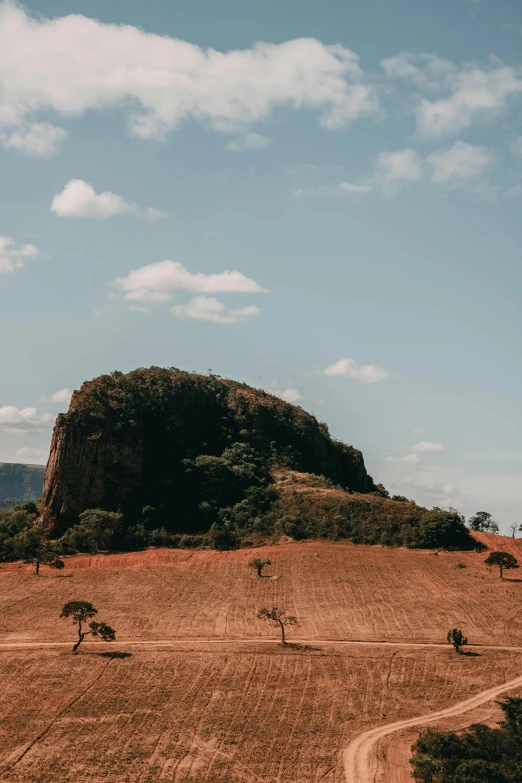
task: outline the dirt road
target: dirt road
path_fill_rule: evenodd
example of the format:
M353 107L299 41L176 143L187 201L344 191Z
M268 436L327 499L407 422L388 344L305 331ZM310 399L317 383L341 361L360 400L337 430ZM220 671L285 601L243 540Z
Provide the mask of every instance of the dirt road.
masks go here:
M500 695L510 690L522 687L522 676L503 684L484 691L464 701L458 703L448 708L421 716L392 723L372 729L360 735L347 746L343 754L343 760L346 783L375 783L378 772L378 765L375 753L376 747L379 741L390 734L407 728L421 726L436 722L442 719L461 715L478 707L496 698ZM404 783L409 780L409 770L404 770Z

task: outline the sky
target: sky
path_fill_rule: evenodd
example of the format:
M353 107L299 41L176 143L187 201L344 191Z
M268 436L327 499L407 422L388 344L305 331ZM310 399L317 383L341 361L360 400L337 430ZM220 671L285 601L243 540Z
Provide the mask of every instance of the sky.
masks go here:
M506 532L510 522L522 523L521 289L522 119L522 6L512 0L246 0L103 0L32 0L26 4L0 3L0 461L45 464L56 413L66 411L72 390L101 373L154 365L215 373L263 388L301 406L329 425L332 435L362 450L370 474L390 490L428 506L456 507L468 517L479 509L491 512Z

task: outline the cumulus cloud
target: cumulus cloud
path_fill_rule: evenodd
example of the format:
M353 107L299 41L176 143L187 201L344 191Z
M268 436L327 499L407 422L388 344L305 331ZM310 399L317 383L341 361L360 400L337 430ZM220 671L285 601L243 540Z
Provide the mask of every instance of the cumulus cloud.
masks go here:
M68 388L57 390L57 391L47 397L43 397L42 400L51 403L69 405L72 395L72 391Z
M372 365L359 365L353 358L344 358L325 368L321 374L327 376L334 376L350 378L360 383L366 384L379 382L389 376L390 372L380 367Z
M4 236L0 236L0 274L11 272L18 268L24 267L28 260L37 258L40 254L40 250L31 244L25 244L18 247L13 237Z
M55 154L58 149L60 144L67 136L67 132L62 128L54 126L45 122L43 123L31 123L27 125L22 125L12 132L0 134L0 143L6 149L14 149L24 153L30 156L47 158Z
M68 182L62 192L54 196L50 210L60 217L83 217L108 218L115 215L128 213L136 209L135 205L127 202L120 196L109 191L98 194L90 184L78 179L73 179Z
M279 388L278 379L274 379L270 385L269 389L271 393L289 403L294 404L299 404L307 399L300 393L298 389L289 386L283 389Z
M422 178L423 174L423 166L421 157L418 152L411 148L407 148L403 150L391 152L382 152L378 155L375 167L374 179L376 184L380 187L384 195L391 196L395 195L405 183L413 182Z
M232 151L250 151L265 148L270 145L271 141L268 137L253 132L249 132L239 136L227 145L228 149Z
M395 56L381 60L381 66L388 78L402 78L410 79L420 89L431 91L436 91L450 86L457 71L455 63L432 54L422 53L402 52Z
M0 427L16 434L22 434L31 430L43 431L47 427L49 427L54 420L54 415L47 413L38 415L36 407L27 407L21 410L15 406L5 405L0 408Z
M455 74L451 82L451 91L449 97L432 100L422 99L417 110L417 125L420 135L427 139L458 133L470 125L491 120L506 110L509 100L522 92L522 80L515 69L504 65L493 65L487 70L474 66L466 66Z
M294 190L293 193L294 197L313 196L344 196L356 194L368 193L373 190L372 186L368 184L358 184L347 182L343 182L336 184L322 185L318 187L301 187Z
M459 140L448 149L431 153L426 159L427 164L431 171L429 181L436 184L458 184L465 180L479 177L492 160L492 153L483 146L475 146Z
M212 293L268 293L257 282L238 271L226 271L216 274L193 273L187 270L181 263L167 260L160 262L156 262L131 271L124 277L116 278L111 285L121 293L124 299L131 301L152 302L165 302L170 300L174 292L178 291L203 294Z
M426 441L422 441L407 449L414 453L441 453L446 452L442 444Z
M339 45L325 45L314 38L301 38L277 44L257 43L248 49L224 52L204 48L165 35L151 34L130 25L107 24L79 15L70 15L51 20L31 16L17 4L6 0L0 7L0 121L5 128L25 126L39 112L52 111L61 116L81 116L89 110L116 108L129 113L130 133L143 138L161 138L188 119L201 121L220 131L246 132L252 124L268 118L278 107L318 111L320 125L327 129L341 127L364 115L375 114L379 109L377 88L366 79L355 53Z
M258 314L262 311L257 306L248 306L232 309L227 309L226 305L215 297L197 296L188 301L187 303L175 306L170 309L173 314L180 318L186 318L198 320L210 321L222 324L232 324Z

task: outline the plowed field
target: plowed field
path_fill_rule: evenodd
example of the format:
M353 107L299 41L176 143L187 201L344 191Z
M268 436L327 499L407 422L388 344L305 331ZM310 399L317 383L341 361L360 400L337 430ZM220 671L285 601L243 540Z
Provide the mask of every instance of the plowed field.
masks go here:
M367 729L441 709L522 674L522 646L522 584L513 570L503 582L483 564L486 554L417 552L318 542L225 553L153 550L131 555L70 558L60 574L44 568L38 579L25 567L0 565L0 781L23 783L145 783L342 782L344 749L351 740ZM99 610L99 617L117 628L116 644L88 644L74 657L66 645L75 639L72 624L58 617L63 603L71 599L90 600ZM301 645L278 646L276 632L255 618L258 608L275 604L298 616L300 625L288 634ZM509 649L475 648L476 655L458 656L447 646L405 646L409 643L440 643L454 624L462 628L474 644L504 646ZM272 579L257 579L246 565L254 555L270 556ZM390 736L381 751L389 759L402 755L415 733L410 732L394 745ZM522 545L514 540L482 536L490 548L511 550L522 561ZM408 780L395 763L389 781ZM364 644L342 644L335 641L363 640Z
M300 621L295 634L305 639L332 640L444 641L448 628L462 626L472 644L522 644L522 580L517 570L508 572L501 582L497 570L490 572L483 563L487 553L439 553L352 545L343 543L312 542L229 552L173 550L150 550L140 553L115 556L83 556L66 559L66 568L58 574L44 567L39 578L32 577L31 566L0 565L0 640L68 640L72 630L59 616L63 602L73 599L90 600L100 611L100 618L115 626L120 637L146 640L195 637L256 638L273 634L264 622L256 620L257 610L266 605L284 607ZM522 541L496 536L482 536L493 549L514 549L522 563ZM273 565L265 570L278 579L258 579L246 564L256 555L270 558Z

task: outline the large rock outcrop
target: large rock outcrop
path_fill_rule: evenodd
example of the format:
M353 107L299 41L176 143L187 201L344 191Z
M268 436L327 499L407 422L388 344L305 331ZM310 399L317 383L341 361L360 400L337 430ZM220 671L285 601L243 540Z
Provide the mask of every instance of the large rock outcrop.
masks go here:
M367 474L361 452L330 437L327 427L305 411L263 391L229 380L171 369L153 368L106 375L85 383L73 395L68 413L59 415L55 426L42 497L43 523L61 532L76 522L80 513L88 507L122 511L129 520L137 520L144 506L155 507L158 523L172 530L187 528L193 515L187 487L186 461L203 454L218 456L233 443L242 442L280 463L286 461L299 471L321 474L347 489L364 493L375 489L372 478Z

